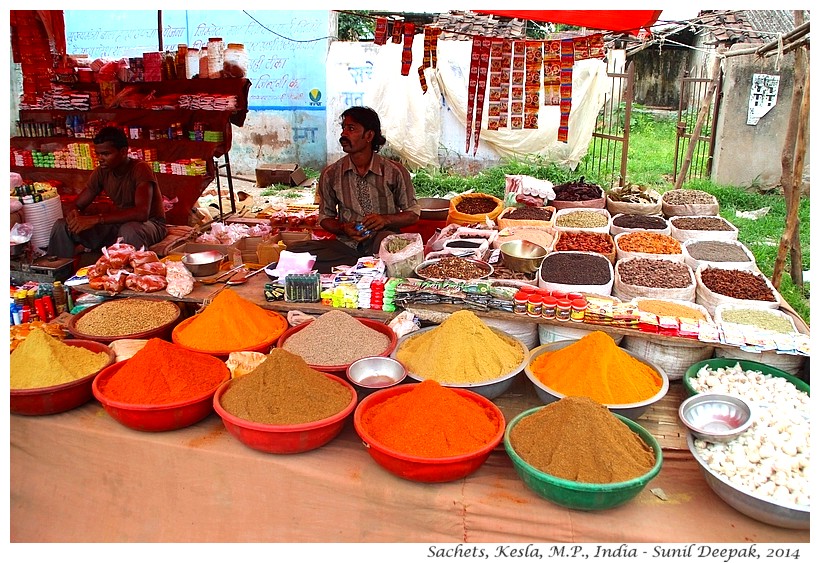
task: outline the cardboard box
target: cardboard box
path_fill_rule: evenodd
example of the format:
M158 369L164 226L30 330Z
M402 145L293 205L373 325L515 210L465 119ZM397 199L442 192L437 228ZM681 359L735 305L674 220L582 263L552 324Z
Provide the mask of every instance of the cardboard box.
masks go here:
M296 163L279 163L277 164L264 164L256 169L256 182L258 187L266 187L273 184L281 184L293 186L308 185L310 183L303 169Z

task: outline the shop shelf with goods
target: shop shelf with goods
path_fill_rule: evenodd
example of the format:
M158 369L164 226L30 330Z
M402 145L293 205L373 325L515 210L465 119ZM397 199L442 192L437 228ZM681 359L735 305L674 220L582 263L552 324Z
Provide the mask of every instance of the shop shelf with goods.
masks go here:
M216 178L217 166L226 168L230 176L228 155L231 147L233 125L243 126L247 112L247 99L251 81L243 78L197 79L118 83L119 90L127 88L136 98L144 97L143 107L94 107L85 111L60 109L20 109L21 135L10 138L12 156L11 171L19 173L28 181L57 181L63 200L81 191L93 169L91 165L76 168L36 166L19 156L28 152L53 153L60 151L83 150L82 144L93 144L93 126L115 125L126 128L129 135L129 149L136 155L164 165L157 174L159 186L166 199L176 201L167 215L170 224L187 224L189 211L205 189ZM67 136L64 127L48 127L52 124L62 124L78 115L89 129L81 136ZM229 104L208 109L198 99L223 96L230 100ZM149 99L167 101L160 106L149 103ZM99 85L92 83L82 87L94 90ZM217 159L223 159L226 164L218 164ZM173 164L175 173L168 173Z

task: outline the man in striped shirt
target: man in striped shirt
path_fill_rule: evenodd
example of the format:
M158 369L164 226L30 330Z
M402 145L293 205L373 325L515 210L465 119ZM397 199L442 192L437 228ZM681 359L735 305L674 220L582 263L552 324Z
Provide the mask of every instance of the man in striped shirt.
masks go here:
M341 133L339 141L346 155L323 170L319 179L319 225L325 230L337 236L335 240L308 241L293 243L287 249L293 252L308 252L317 256L315 268L322 273L329 273L333 266L344 264L354 265L359 257L378 254L381 241L387 236L417 222L421 213L410 175L404 166L377 153L387 140L382 136L379 116L372 108L356 106L349 108L342 113Z

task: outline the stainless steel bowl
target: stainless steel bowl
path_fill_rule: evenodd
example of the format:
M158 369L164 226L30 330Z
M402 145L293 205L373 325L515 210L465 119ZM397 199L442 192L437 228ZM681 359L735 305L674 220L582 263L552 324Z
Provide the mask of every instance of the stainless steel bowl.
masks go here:
M182 258L182 262L194 277L210 276L216 274L219 270L220 265L225 258L225 255L217 251L205 251L200 252L184 254Z
M538 270L544 258L547 254L547 250L543 247L537 244L527 240L520 239L504 242L500 247L500 251L505 265L516 272L529 274Z
M513 384L517 375L528 365L530 359L528 347L519 339L493 327L488 327L500 336L514 340L523 352L523 358L521 363L509 372L491 380L474 383L455 383L444 380L438 381L442 386L466 389L474 392L490 400L494 399L506 392ZM434 329L438 326L432 326L415 331L405 335L398 339L396 346L389 357L396 358L399 351L407 340ZM411 379L420 382L428 378L408 370L407 376Z
M738 511L756 520L775 526L794 529L810 529L810 507L779 503L767 498L750 493L740 489L730 482L727 478L711 469L707 463L701 456L696 448L694 436L690 433L687 437L687 443L690 451L697 462L709 487L725 502Z
M701 393L685 400L679 407L679 417L682 422L696 438L712 442L728 442L745 432L752 424L753 420L751 407L748 403L739 397L733 395L718 393Z
M10 245L10 257L14 258L23 255L28 245L28 242L24 243L13 243L13 241Z
M659 401L667 394L669 387L669 378L665 371L657 365L623 348L626 353L656 370L662 379L662 385L657 394L650 398L640 402L625 404L609 404L605 406L612 412L633 420L638 419L651 406ZM530 363L543 353L557 351L578 341L574 340L564 340L541 345L530 351L530 358L524 370L527 377L533 383L537 396L546 404L559 400L565 396L541 382L529 368ZM584 361L580 357L578 361Z
M445 198L429 197L424 198L419 198L418 203L421 208L420 219L440 221L446 220L449 210L450 200Z
M359 359L348 366L346 373L349 380L356 385L369 389L380 389L396 385L406 378L407 372L404 366L394 358L382 356L372 356Z

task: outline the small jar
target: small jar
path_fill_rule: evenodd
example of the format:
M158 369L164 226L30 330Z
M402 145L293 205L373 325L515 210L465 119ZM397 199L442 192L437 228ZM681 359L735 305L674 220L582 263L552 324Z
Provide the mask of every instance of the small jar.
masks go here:
M528 314L528 294L522 291L518 291L514 296L514 300L513 313L520 315L524 315Z
M571 301L577 300L580 299L585 299L583 294L578 292L572 292L567 294L567 298Z
M188 48L186 55L186 78L191 79L199 73L200 48Z
M199 78L210 78L209 67L209 46L205 44L199 51L199 63L198 67L199 73Z
M208 74L209 78L220 78L222 74L224 63L224 47L222 38L218 37L211 37L208 41Z
M534 286L524 285L518 290L528 296L530 295L528 294L534 293L538 291L538 288L532 287Z
M542 298L542 318L547 319L556 319L557 299L550 295Z
M527 315L530 317L541 317L542 311L542 296L537 293L531 293L528 298L527 305Z
M242 78L246 77L248 64L247 55L243 44L239 43L228 43L224 53L223 66L223 73L226 78Z
M573 300L571 303L571 311L570 320L576 322L584 322L585 312L588 306L586 299L582 297L582 298Z
M567 293L562 291L559 291L555 290L557 291L552 291L552 296L556 298L558 300L567 299Z
M556 318L557 320L562 322L570 320L572 307L571 302L567 299L557 299Z

